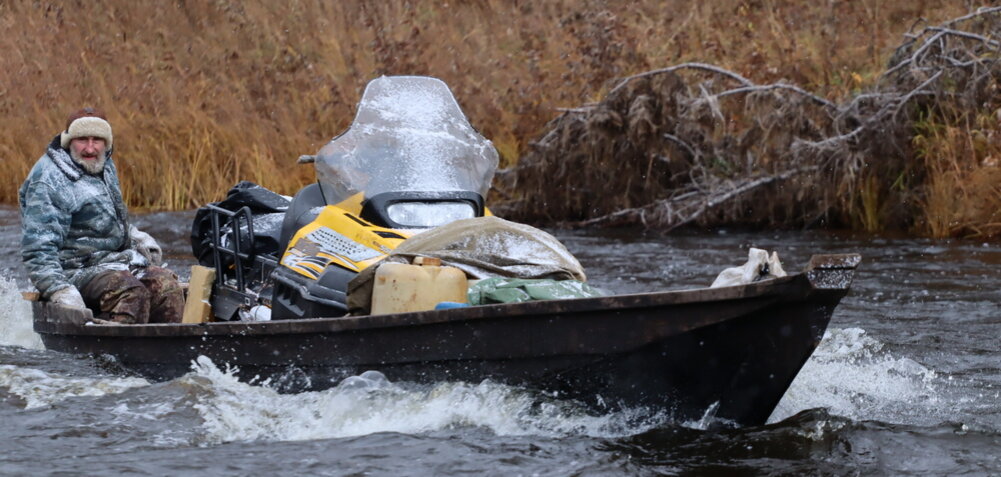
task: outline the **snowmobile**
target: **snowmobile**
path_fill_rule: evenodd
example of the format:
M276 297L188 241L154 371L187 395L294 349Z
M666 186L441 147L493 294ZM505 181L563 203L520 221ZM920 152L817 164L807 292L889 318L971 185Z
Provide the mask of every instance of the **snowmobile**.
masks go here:
M299 163L314 163L318 180L302 189L291 200L248 182L236 185L224 201L201 208L196 216L192 233L193 252L201 264L217 270L210 303L215 320L230 321L262 306L269 308L271 320L343 316L347 311L347 285L360 271L380 261L403 241L420 231L463 219L488 215L484 201L499 160L495 147L472 127L445 83L433 77L380 77L367 84L351 127L322 147L315 156L300 156Z

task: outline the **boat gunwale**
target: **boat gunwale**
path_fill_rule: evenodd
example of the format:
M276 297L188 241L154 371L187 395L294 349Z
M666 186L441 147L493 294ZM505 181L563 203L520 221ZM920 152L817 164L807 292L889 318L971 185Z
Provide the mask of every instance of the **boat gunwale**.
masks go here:
M38 319L38 315L52 312L44 309L34 311L35 332L68 335L90 335L114 337L173 337L224 335L263 335L343 332L359 330L483 320L499 318L537 318L541 315L611 311L623 311L662 306L674 306L713 302L720 302L783 295L795 296L801 299L814 292L847 293L851 279L839 287L816 286L827 277L854 271L858 263L858 254L841 255L815 255L803 272L741 285L723 287L657 291L595 297L523 302L507 304L494 304L392 314L315 318L250 322L239 321L175 324L80 324L67 320L52 321ZM36 308L49 306L35 301Z
M70 335L91 335L123 337L158 336L265 335L352 331L357 330L484 320L499 318L516 319L536 319L541 315L608 311L624 312L640 308L682 305L768 297L790 292L788 285L808 291L806 287L795 287L795 283L802 275L764 281L749 285L711 289L679 290L598 297L509 304L498 304L394 314L337 317L255 322L218 322L183 324L106 325L44 322L35 327L37 332Z

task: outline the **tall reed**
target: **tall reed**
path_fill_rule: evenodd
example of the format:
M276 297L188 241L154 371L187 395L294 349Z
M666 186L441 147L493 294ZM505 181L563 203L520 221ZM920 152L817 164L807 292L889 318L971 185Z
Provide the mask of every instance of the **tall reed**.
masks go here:
M914 141L917 152L929 171L926 189L921 206L922 214L918 219L919 232L936 237L965 236L974 237L1001 236L1001 118L1001 113L977 116L972 124L956 125L957 121L933 115L920 124Z
M968 11L970 1L884 0L805 2L793 0L662 1L612 2L603 0L527 2L499 0L457 0L449 2L376 2L188 0L169 2L146 0L101 0L70 2L16 0L0 3L0 114L0 200L13 203L21 181L48 141L63 128L65 114L86 104L105 108L115 130L116 154L128 203L142 209L184 209L219 199L232 183L248 178L288 195L313 178L311 168L293 165L297 155L313 152L349 125L364 84L378 75L419 74L437 76L450 85L473 124L496 143L505 165L515 163L561 107L575 107L603 96L613 79L657 67L691 61L718 64L762 83L787 80L833 100L852 94L874 81L902 34L922 17L932 24Z

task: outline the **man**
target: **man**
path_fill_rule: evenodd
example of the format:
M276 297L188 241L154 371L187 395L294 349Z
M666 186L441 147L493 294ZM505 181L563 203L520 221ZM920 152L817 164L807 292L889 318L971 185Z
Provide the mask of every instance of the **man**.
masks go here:
M155 265L161 264L162 252L152 237L129 226L115 165L111 158L113 142L112 129L103 113L93 108L85 108L71 114L66 123L66 130L57 135L34 166L18 192L22 222L22 258L31 280L43 298L59 304L81 307L89 306L103 317L119 323L176 323L181 321L184 297L175 273Z

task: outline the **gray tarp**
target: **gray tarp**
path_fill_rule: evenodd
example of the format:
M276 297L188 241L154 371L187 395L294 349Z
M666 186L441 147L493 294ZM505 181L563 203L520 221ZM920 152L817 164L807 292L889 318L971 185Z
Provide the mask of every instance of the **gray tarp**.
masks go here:
M411 263L414 257L420 256L441 258L443 264L462 269L470 279L484 279L494 277L508 277L534 279L575 280L586 281L584 270L576 259L556 238L540 229L494 217L482 217L460 220L416 235L400 244L383 262ZM348 284L348 307L352 314L368 314L371 302L372 283L378 263L364 270Z
M554 300L593 297L604 296L603 292L577 280L524 279L519 278L495 277L479 281L468 289L468 300L470 305L480 305L496 303L517 303L535 300Z

